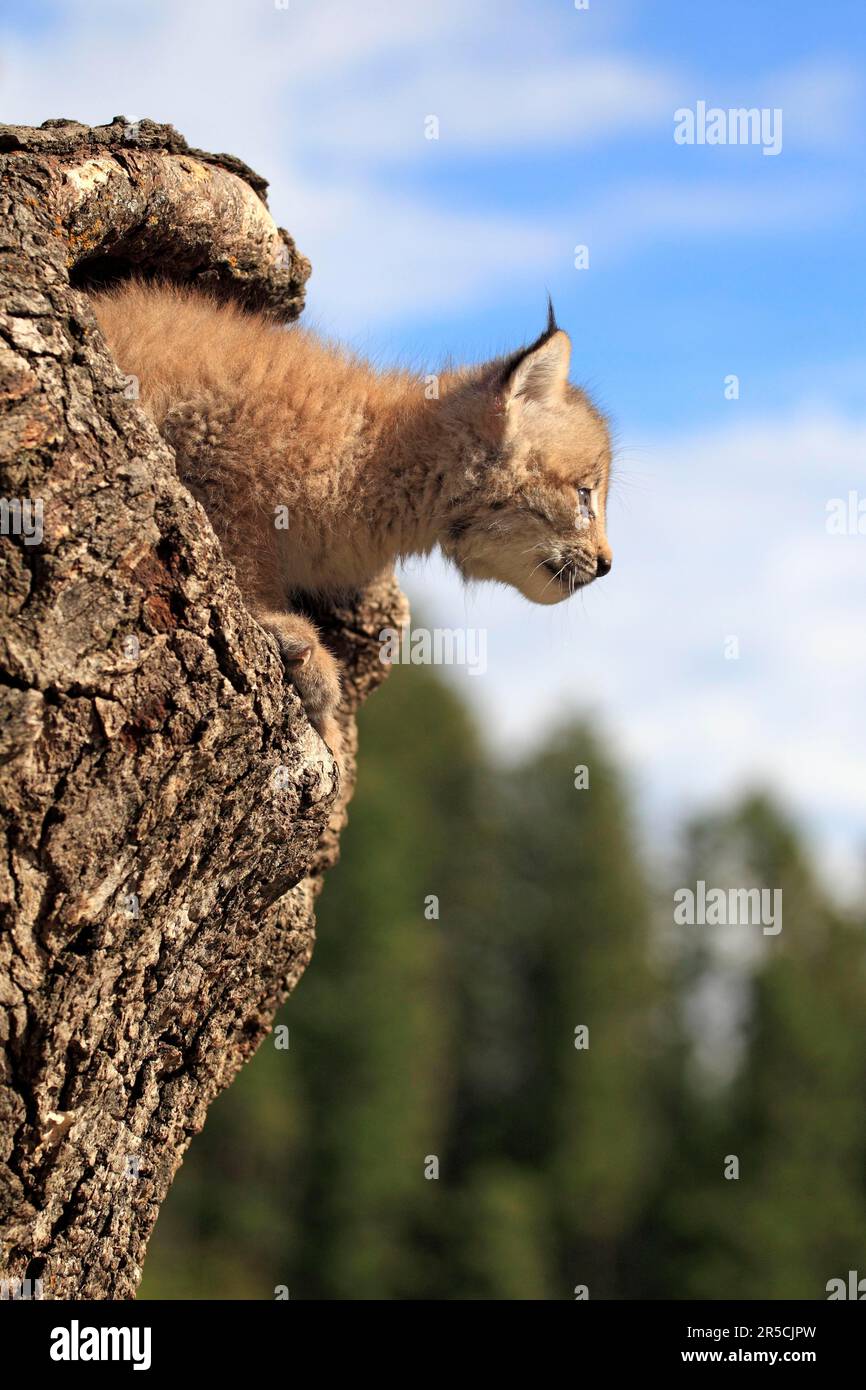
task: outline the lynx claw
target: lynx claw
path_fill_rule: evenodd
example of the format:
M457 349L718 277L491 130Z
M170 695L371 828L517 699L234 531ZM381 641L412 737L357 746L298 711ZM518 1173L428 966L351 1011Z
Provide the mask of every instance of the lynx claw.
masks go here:
M341 742L339 731L333 716L340 699L340 685L338 664L321 642L311 623L297 615L270 614L259 619L265 628L275 639L288 677L297 691L310 721L324 739L337 759Z

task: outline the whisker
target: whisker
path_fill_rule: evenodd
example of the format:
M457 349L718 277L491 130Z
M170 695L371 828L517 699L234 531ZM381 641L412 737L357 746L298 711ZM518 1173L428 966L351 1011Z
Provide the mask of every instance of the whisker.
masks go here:
M559 579L560 576L567 567L569 562L567 560L561 567L559 571L554 575L552 577L548 585L545 586L545 590L551 582L552 583Z
M538 569L544 567L548 563L546 559L544 559L537 564L530 573L530 577L536 573ZM566 560L562 567L564 569L568 563ZM563 572L560 569L559 573ZM559 576L554 576L555 578Z

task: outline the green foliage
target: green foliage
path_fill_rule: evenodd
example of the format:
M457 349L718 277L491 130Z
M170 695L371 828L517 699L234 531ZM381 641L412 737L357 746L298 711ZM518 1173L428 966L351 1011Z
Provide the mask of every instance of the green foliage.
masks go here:
M279 1020L291 1029L288 1051L269 1042L214 1108L175 1185L151 1246L141 1297L271 1298L279 1285L301 1299L569 1299L580 1282L596 1297L823 1298L826 1280L863 1265L866 1234L864 1086L866 1067L864 923L841 916L825 899L794 828L767 799L756 796L688 827L680 880L783 887L784 930L732 962L718 946L724 929L672 927L672 885L648 874L632 821L631 798L598 730L579 720L562 727L512 767L493 766L459 698L431 672L399 667L362 715L360 780L340 864L325 886L314 963ZM736 1000L736 1024L717 1073L706 1061L705 1003L721 983ZM739 1157L740 1178L723 1175L728 1154ZM589 768L589 787L575 787L576 766Z

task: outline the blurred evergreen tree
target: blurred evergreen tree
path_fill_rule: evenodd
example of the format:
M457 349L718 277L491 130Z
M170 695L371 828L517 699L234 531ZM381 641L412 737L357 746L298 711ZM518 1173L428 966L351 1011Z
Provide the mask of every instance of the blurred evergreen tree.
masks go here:
M737 1066L726 1084L712 1083L687 1049L679 1048L672 1079L680 1113L689 1119L679 1138L670 1130L664 1183L660 1185L651 1239L658 1247L656 1295L684 1298L821 1299L828 1280L864 1265L866 1242L866 1115L862 1102L866 1070L866 927L833 907L818 886L795 828L767 796L753 795L729 812L696 820L689 835L686 884L701 878L714 886L782 888L783 926L778 936L764 936L759 926L747 927L757 948L755 959L742 965L746 998ZM686 974L691 995L726 966L712 946L729 927L679 928L699 934L684 948L691 965ZM725 1155L739 1158L739 1179L724 1178ZM680 980L680 1005L688 998Z
M457 1133L468 1163L512 1160L514 1193L523 1190L525 1207L544 1222L544 1238L534 1231L531 1244L545 1246L545 1297L571 1298L576 1284L588 1285L590 1297L622 1297L625 1237L649 1178L655 1134L645 1099L653 1052L652 1010L658 987L649 966L649 902L622 785L597 736L587 724L577 721L552 734L543 747L498 777L498 832L491 841L499 868L483 881L496 885L495 910L480 926L467 922L455 953L467 963L459 973L465 1062ZM509 1297L518 1279L514 1269L491 1270L486 1297ZM534 1255L524 1297L538 1297ZM534 1196L524 1191L531 1176Z

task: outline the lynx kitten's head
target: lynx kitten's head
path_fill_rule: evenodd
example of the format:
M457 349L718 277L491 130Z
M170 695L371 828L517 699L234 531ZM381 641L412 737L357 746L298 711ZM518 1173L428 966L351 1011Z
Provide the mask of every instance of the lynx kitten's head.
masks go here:
M442 402L451 430L472 442L446 481L448 500L440 546L467 579L497 580L515 587L531 601L554 605L611 568L612 556L604 528L610 461L610 441L605 421L583 392L567 383L571 349L569 337L557 327L551 304L547 329L535 343L507 358L456 374Z

